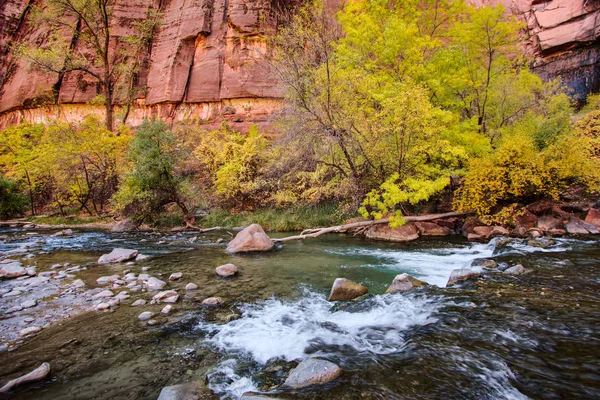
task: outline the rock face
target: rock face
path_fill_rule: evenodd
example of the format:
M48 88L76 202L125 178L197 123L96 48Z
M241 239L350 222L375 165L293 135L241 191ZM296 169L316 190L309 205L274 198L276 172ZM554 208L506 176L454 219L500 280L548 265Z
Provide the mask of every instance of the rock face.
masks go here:
M261 226L257 224L252 224L239 232L233 240L227 245L227 251L232 254L237 253L268 251L274 248L274 243L266 234Z
M390 286L386 291L386 293L392 293L409 291L410 290L417 287L422 287L427 285L427 283L419 280L405 273L396 276L392 282Z
M419 238L419 234L415 225L411 223L408 223L397 228L392 228L387 224L378 224L374 225L367 231L366 235L368 238L398 242L404 242L417 240Z
M296 368L292 370L285 382L284 386L296 389L298 389L313 385L327 383L332 381L341 375L342 369L335 364L328 361L314 358L311 358L300 363Z
M118 263L128 261L135 258L138 254L137 250L126 249L120 248L115 248L109 254L105 254L100 257L98 261L98 264Z
M350 280L343 278L337 278L334 282L329 297L328 301L346 301L355 299L368 293L368 289L364 286Z
M112 17L114 45L132 32L131 27L147 17L149 10L157 7L162 16L162 22L153 37L152 44L141 54L142 66L136 80L135 101L127 122L136 126L145 118L156 117L170 121L187 119L193 117L216 122L227 120L237 129L244 129L251 122L263 122L280 106L277 100L283 96L280 87L270 76L261 55L266 53L266 39L276 31L282 11L298 6L301 0L175 0L158 2L151 0L116 0ZM72 121L82 120L87 114L102 115L101 107L84 105L98 94L99 87L87 76L79 72L69 72L59 79L59 74L30 71L30 63L12 53L10 44L21 37L31 44L43 43L49 36L45 28L30 24L32 14L27 11L31 0L8 0L0 3L0 128L26 120L30 122L59 117ZM534 55L533 69L547 80L560 76L578 97L600 90L599 2L590 0L469 0L476 5L485 5L503 3L507 10L526 23L527 31L522 35L526 49ZM62 107L50 107L57 99ZM123 101L116 95L115 103ZM57 88L56 98L51 90ZM331 5L343 0L332 0ZM67 34L67 42L73 38Z

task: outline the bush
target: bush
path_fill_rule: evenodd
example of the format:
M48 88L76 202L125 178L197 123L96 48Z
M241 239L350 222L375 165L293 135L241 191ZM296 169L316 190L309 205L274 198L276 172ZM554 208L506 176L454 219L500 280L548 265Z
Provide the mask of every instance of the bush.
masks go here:
M18 216L23 215L28 206L28 200L24 195L20 193L17 185L14 181L7 179L0 175L0 219L9 219Z

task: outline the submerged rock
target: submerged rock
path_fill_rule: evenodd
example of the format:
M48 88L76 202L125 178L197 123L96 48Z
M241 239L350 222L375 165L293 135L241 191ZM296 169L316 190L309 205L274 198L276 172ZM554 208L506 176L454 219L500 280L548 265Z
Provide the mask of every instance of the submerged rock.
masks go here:
M238 268L233 264L227 264L217 267L215 270L217 274L218 275L222 277L230 277L236 275L238 272Z
M227 251L232 254L236 253L251 252L268 251L273 249L275 245L274 243L264 231L260 225L256 224L252 224L241 231L235 237L227 246Z
M449 279L446 286L451 286L461 281L462 281L478 277L482 274L479 271L471 269L464 268L460 269L456 269L451 272Z
M528 272L529 271L522 266L524 265L518 264L503 271L503 274L507 275L511 275L515 276L524 274Z
M368 293L368 288L350 280L343 278L337 278L334 282L329 297L328 301L346 301L355 299Z
M181 279L183 277L183 273L179 272L175 272L177 273L173 273L169 276L169 280L171 280L173 281Z
M103 264L124 262L133 259L139 254L137 250L118 248L114 248L109 254L105 254L100 257L97 264Z
M172 290L168 290L159 293L154 296L153 297L153 301L154 300L158 303L175 303L179 300L179 296L176 291Z
M538 239L531 239L527 241L528 246L534 247L545 248L552 246L556 244L556 241L549 239L544 238L540 238Z
M48 376L50 372L50 363L45 362L37 368L29 373L18 378L14 379L10 381L0 389L0 393L7 393L13 389L13 388L29 382L38 381Z
M390 286L386 291L386 293L390 293L403 292L408 291L414 288L419 287L427 286L428 284L413 277L405 273L396 276L392 282Z
M142 321L146 321L150 319L154 316L154 313L153 313L149 311L144 311L146 312L142 312L138 317L138 319Z
M193 291L198 289L200 287L194 283L188 283L185 288L186 291Z
M311 358L302 362L295 368L291 372L284 384L285 387L297 389L317 384L321 384L330 382L339 377L342 373L342 369L334 363L328 361L315 358Z

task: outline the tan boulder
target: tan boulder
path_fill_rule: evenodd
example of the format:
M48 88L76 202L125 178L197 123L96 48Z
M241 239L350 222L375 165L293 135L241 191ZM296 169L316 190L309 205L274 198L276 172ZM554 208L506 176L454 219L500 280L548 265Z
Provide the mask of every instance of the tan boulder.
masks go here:
M454 232L450 229L444 226L441 226L436 223L432 222L416 222L415 225L422 236L445 236L452 235Z
M256 224L252 224L239 232L233 240L227 245L227 251L232 254L237 253L252 252L267 251L272 250L275 245L273 241L268 236L260 225Z
M229 264L222 265L216 268L215 270L217 274L218 275L222 277L231 277L237 274L238 272L238 268L233 264L229 263Z
M390 286L386 291L386 293L390 293L403 292L408 291L414 288L419 287L427 286L428 284L413 277L405 273L396 276L392 282Z
M291 372L283 386L298 389L313 385L331 382L342 374L342 369L335 364L328 361L315 358L311 358L302 362L295 368Z
M411 223L408 223L397 228L392 228L387 224L378 224L374 225L367 231L366 236L369 238L397 242L405 242L417 240L419 238L419 234L415 225Z
M346 301L355 299L368 293L368 288L350 280L343 278L338 278L334 281L328 301Z

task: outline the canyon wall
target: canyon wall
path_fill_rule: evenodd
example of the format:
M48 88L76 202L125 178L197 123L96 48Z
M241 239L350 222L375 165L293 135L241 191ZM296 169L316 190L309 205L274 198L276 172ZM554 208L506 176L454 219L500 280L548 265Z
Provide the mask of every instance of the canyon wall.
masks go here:
M141 56L141 68L136 78L134 106L129 109L116 107L116 121L127 115L127 124L136 125L144 118L155 117L170 121L194 118L215 123L224 120L242 130L251 122L264 123L278 107L283 91L270 77L263 56L266 51L266 39L276 31L282 11L296 7L299 0L116 0L112 21L114 41L129 34L134 23L148 17L148 9L159 9L162 15L162 21L146 51ZM33 45L44 43L49 33L42 28L28 24L31 5L43 5L43 0L4 0L0 5L0 127L18 123L24 120L37 122L56 117L76 122L91 113L102 115L102 107L89 105L101 88L81 72L70 72L63 75L35 71L26 59L11 54L11 44L23 39ZM533 69L546 80L560 76L578 99L600 90L600 0L470 0L478 5L503 3L507 10L528 24L523 36L526 47L534 56Z

